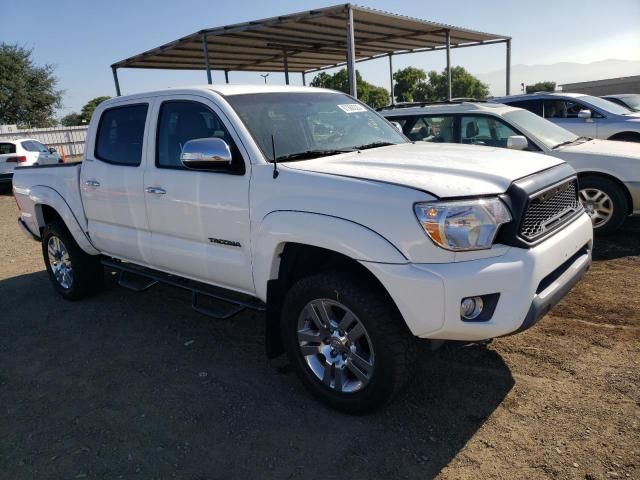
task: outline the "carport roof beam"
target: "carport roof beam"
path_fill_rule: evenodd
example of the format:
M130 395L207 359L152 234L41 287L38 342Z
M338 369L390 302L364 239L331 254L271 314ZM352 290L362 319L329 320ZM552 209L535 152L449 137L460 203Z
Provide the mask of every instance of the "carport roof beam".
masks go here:
M163 45L114 63L111 68L175 69L268 72L312 72L386 56L446 49L448 36L451 49L511 41L509 36L487 33L385 12L350 4L339 5L215 28L204 29ZM353 43L347 41L351 28Z

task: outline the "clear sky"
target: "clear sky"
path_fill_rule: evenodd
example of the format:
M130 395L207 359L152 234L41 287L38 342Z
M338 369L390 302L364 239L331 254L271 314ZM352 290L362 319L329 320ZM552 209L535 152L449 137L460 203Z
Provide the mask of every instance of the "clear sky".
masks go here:
M69 0L7 0L0 9L3 22L0 40L33 48L36 62L55 64L61 88L65 90L63 115L80 108L90 98L102 95L115 95L109 64L204 28L224 25L337 4L340 0L283 0L276 2L253 0L154 0L73 1ZM612 58L640 61L640 0L538 0L533 2L518 0L361 0L354 3L391 12L513 37L512 64L546 64L564 61L585 63ZM205 72L146 70L130 70L119 71L123 93L206 82ZM461 65L474 73L484 73L504 68L505 58L504 45L452 50L452 63ZM429 52L397 57L394 61L395 69L413 65L421 68L442 70L445 60L443 52ZM388 87L388 65L386 59L357 64L366 81ZM257 73L232 73L229 78L233 82L254 83L263 81ZM283 75L271 74L268 81L283 82ZM214 82L223 81L223 72L214 72ZM291 83L301 83L300 74L292 74Z

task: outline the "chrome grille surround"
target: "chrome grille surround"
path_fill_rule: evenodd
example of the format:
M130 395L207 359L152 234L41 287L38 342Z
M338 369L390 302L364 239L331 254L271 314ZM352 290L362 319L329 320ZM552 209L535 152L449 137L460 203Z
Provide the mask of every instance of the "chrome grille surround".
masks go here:
M519 234L526 242L536 242L569 221L582 211L582 206L578 197L578 183L575 177L545 189L530 196L527 207L520 226Z

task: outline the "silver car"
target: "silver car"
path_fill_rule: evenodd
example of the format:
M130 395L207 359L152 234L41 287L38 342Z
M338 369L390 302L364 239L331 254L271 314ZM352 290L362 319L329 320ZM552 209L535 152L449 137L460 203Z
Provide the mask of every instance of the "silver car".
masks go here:
M511 96L492 99L493 102L506 104L528 110L580 136L602 139L640 142L640 113L634 112L625 107L602 98L581 94L553 92L555 93L541 93Z

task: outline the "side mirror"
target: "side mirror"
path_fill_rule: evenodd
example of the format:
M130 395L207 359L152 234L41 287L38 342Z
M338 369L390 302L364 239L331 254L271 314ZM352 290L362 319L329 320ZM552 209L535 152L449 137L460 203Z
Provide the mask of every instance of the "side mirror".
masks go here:
M53 147L49 147L48 149L49 153L51 153L52 154L57 152L57 150Z
M193 139L186 142L183 147L180 157L182 164L187 168L204 170L224 164L230 165L232 162L232 156L229 145L223 140L219 138L211 137L207 138Z
M389 122L401 133L405 133L403 131L402 125L400 123L393 121Z
M507 142L507 149L522 150L528 148L528 142L527 138L521 135L514 135L508 137Z
M592 117L592 113L591 111L586 109L583 109L578 112L578 118L584 119L587 120L591 118Z

